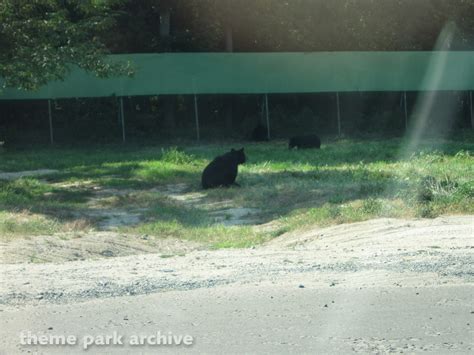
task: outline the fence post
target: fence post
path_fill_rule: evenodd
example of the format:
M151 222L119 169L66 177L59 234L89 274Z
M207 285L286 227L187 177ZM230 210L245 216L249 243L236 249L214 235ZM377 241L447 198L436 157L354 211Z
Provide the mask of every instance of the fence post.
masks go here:
M198 95L194 94L194 103L195 115L196 131L196 135L198 142L200 139L200 131L199 122L198 105L197 96Z
M123 98L121 95L120 100L120 114L122 130L122 138L124 144L126 141L125 128L124 113Z
M341 136L341 120L340 105L339 92L336 92L336 96L337 112L337 117L338 131L338 135Z
M471 90L469 94L470 98L470 112L471 124L471 128L474 129L474 115L473 98L472 92Z
M407 102L407 98L406 91L404 91L404 97L403 95L404 101L404 105L405 121L405 128L407 131L408 123L408 117Z
M52 100L48 99L48 108L49 124L50 142L51 145L54 144L53 126L52 121L52 114L51 101Z
M265 107L266 117L267 133L267 137L270 141L270 126L269 115L268 100L268 96L269 95L265 94Z

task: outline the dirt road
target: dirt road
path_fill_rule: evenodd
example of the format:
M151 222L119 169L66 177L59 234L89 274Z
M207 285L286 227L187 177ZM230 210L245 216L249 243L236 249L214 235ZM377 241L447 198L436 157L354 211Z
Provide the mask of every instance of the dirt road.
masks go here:
M469 353L473 347L474 303L474 267L473 216L458 216L424 220L409 220L381 219L358 223L305 231L283 236L260 248L249 250L192 251L183 256L165 258L152 254L59 263L33 264L3 264L0 297L2 319L0 349L7 354L38 351L46 353L83 352L83 337L110 334L115 331L124 337L125 344L112 347L91 345L87 353L110 351L128 352L183 351L212 353L252 351L265 352L322 352L329 353L362 352L400 352ZM189 335L194 338L192 346L134 346L126 343L136 334L151 336L159 331L163 334ZM80 344L65 346L31 346L19 344L22 331L29 331L34 335L74 335Z

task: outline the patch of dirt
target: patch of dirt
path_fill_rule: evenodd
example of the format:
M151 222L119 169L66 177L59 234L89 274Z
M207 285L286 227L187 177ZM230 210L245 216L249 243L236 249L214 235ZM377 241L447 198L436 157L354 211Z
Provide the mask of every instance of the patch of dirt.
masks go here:
M290 248L296 250L303 250L322 249L330 251L351 251L355 249L366 250L372 250L379 245L381 253L386 253L389 249L395 252L416 248L430 250L437 250L437 243L454 247L474 248L474 216L443 216L433 219L421 219L405 220L389 218L381 218L356 223L344 224L323 228L312 228L306 231L299 231L287 233L268 242L266 248Z
M74 181L72 182L68 181L64 182L64 181L49 183L53 186L59 188L90 188L96 190L100 188L97 186L93 186L93 181L91 180L82 180L80 181ZM44 182L48 183L47 181Z
M205 200L207 195L203 192L189 191L188 192L189 186L185 184L172 184L156 190L162 193L169 198L189 208L196 208L207 211L215 224L222 224L226 226L251 225L259 224L259 219L256 217L261 210L254 208L238 207L233 205L233 201L229 200L210 202Z
M252 284L266 280L271 283L287 279L296 284L327 288L338 287L419 287L470 284L474 281L473 256L474 249L472 216L455 216L426 220L404 220L382 219L325 228L315 228L306 232L289 234L257 249L190 250L188 243L172 240L156 241L156 245L144 243L136 237L109 233L85 235L78 239L71 236L63 242L66 247L62 248L60 238L44 237L34 238L27 242L21 241L13 248L1 245L10 261L21 261L24 257L22 250L36 251L38 256L55 260L66 259L57 255L65 252L74 261L65 263L1 265L0 292L0 304L47 302L72 302L104 297L145 294L173 290L190 290L198 288L209 288L237 283ZM180 249L187 255L168 258ZM128 254L138 253L143 254L111 258ZM91 257L101 260L83 260Z
M100 209L88 209L87 212L83 212L79 215L83 216L87 216L91 218L99 219L96 226L99 230L104 231L113 230L123 226L131 226L139 224L142 218L142 214L139 211L135 210L132 211L123 209Z
M232 201L228 200L213 202L206 201L206 194L199 191L190 191L188 184L170 184L165 186L148 190L150 192L159 193L180 205L186 208L203 210L209 213L209 216L214 223L228 226L247 225L258 225L260 220L256 217L260 211L259 209L234 206ZM102 188L95 186L85 186L93 192L93 196L87 201L87 208L76 214L76 218L84 218L97 220L96 227L102 231L115 231L118 227L138 225L143 219L143 215L149 209L141 208L104 207L110 199L120 196L126 196L136 192L139 190L127 189L122 189ZM72 185L66 187L78 187Z
M201 244L169 238L163 239L151 237L147 235L139 235L123 234L115 232L98 232L90 231L82 233L60 233L50 236L18 237L8 241L0 241L0 259L2 263L11 264L30 262L34 263L57 262L115 257L150 253L168 255L180 255L201 248Z
M79 219L83 219L83 218L96 221L96 228L100 231L113 231L120 227L138 225L143 218L143 214L148 210L144 208L105 207L109 199L119 196L125 196L136 191L129 189L105 189L95 186L88 186L87 188L91 190L93 194L88 200L85 208L77 212L74 212L74 216Z
M58 172L58 170L50 169L40 169L36 170L25 171L13 172L0 172L0 179L7 180L12 180L19 179L24 177L39 176L53 174Z
M228 208L210 212L210 216L214 219L215 223L219 223L227 226L244 225L258 224L259 220L252 217L260 211L254 208Z

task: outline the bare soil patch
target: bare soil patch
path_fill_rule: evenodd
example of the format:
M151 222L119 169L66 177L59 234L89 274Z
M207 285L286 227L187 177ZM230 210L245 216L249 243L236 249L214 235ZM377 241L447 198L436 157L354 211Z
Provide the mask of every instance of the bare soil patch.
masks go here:
M252 225L259 224L259 220L256 216L260 211L260 209L234 206L232 201L228 200L213 202L206 201L206 194L203 192L189 191L189 186L185 184L173 184L157 190L164 194L169 198L179 203L188 208L197 208L208 211L210 216L216 224L222 224L227 226L244 225Z
M94 186L84 186L92 191L93 195L87 203L87 208L76 214L77 218L84 218L97 220L96 228L101 231L115 231L118 227L138 225L144 218L144 214L149 210L146 208L136 208L110 207L107 202L116 197L131 195L139 191L143 192L147 191L151 193L159 193L180 205L184 208L205 210L209 215L215 224L222 224L227 226L248 225L259 224L259 219L255 216L261 211L255 208L250 208L234 206L231 200L212 202L206 201L206 194L200 191L191 191L187 184L171 184L163 187L155 188L148 190L101 188Z
M372 250L381 247L380 254L391 250L396 251L417 248L421 249L426 248L436 250L440 242L443 247L450 246L454 248L474 248L474 216L444 216L433 219L418 219L406 220L390 218L381 218L356 223L344 224L323 228L312 228L305 231L299 231L287 233L267 243L267 248L288 248L296 250L307 250L320 248L333 250L338 249L344 251L353 248L361 248L361 250Z
M169 238L156 238L146 235L125 234L109 231L91 231L87 232L61 233L48 236L21 237L5 241L0 241L0 256L1 262L6 264L59 262L127 256L131 255L152 253L166 256L183 254L202 247L197 243Z

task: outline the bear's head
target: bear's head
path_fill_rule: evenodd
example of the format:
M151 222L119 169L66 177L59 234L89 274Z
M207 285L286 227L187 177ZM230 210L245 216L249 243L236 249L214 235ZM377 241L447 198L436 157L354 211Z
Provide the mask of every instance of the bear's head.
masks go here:
M238 163L236 164L241 164L245 163L246 159L245 153L244 152L244 148L243 148L236 150L232 148L230 153L231 153L233 160Z

